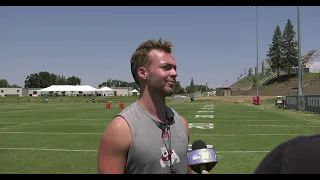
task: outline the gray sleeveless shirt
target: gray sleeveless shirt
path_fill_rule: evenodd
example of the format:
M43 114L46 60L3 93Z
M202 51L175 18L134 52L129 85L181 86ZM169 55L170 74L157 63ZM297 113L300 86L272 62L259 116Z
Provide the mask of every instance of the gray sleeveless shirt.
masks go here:
M183 174L187 174L187 157L186 157L188 146L188 141L187 132L177 112L170 108L167 108L167 112L172 112L172 123L164 128L163 123L155 119L144 109L140 105L137 101L126 107L122 112L116 115L118 116L122 116L128 124L131 132L131 144L128 152L125 170L125 174L168 174L172 173Z

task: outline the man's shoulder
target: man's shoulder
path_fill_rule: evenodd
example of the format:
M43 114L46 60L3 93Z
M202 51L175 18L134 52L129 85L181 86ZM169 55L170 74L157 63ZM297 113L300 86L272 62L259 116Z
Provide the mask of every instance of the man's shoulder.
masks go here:
M134 102L133 102L127 105L124 109L119 112L119 114L124 114L132 110L133 109L137 108L137 101L136 101Z
M179 114L174 108L167 106L167 110L170 111L175 115L179 115Z

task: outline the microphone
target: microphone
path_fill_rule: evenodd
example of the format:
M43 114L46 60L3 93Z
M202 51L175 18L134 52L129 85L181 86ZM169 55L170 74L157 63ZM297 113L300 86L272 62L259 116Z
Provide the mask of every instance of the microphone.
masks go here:
M213 148L207 148L207 145L201 140L196 140L192 145L192 151L188 152L187 155L188 164L190 168L194 171L199 174L204 170L209 172L209 171L213 169L213 167L217 164L216 155L216 154Z

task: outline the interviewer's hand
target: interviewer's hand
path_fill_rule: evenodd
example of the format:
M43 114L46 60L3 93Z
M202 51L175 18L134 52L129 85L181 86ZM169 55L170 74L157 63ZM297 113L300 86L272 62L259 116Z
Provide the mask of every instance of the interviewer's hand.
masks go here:
M210 174L208 171L204 170L203 171L202 169L201 174Z

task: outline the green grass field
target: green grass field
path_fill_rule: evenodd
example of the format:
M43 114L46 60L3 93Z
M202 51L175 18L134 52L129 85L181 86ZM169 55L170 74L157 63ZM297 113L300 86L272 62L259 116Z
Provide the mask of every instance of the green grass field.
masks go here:
M98 143L103 130L116 113L120 112L117 102L113 103L111 110L106 111L104 103L71 102L37 103L38 104L23 102L18 103L8 102L1 102L0 107L0 154L1 158L0 165L0 173L63 173L70 174L97 173L96 163ZM211 173L220 173L224 174L237 173L252 173L259 162L273 147L286 140L300 134L304 135L320 132L320 115L276 108L271 101L263 102L259 107L248 103L237 104L209 101L201 101L193 103L168 104L187 119L189 123L213 123L213 129L203 129L191 128L191 139L190 144L194 141L199 139L214 147L217 154L218 163ZM213 105L212 113L199 113L205 105ZM194 118L202 114L213 114L215 118Z

